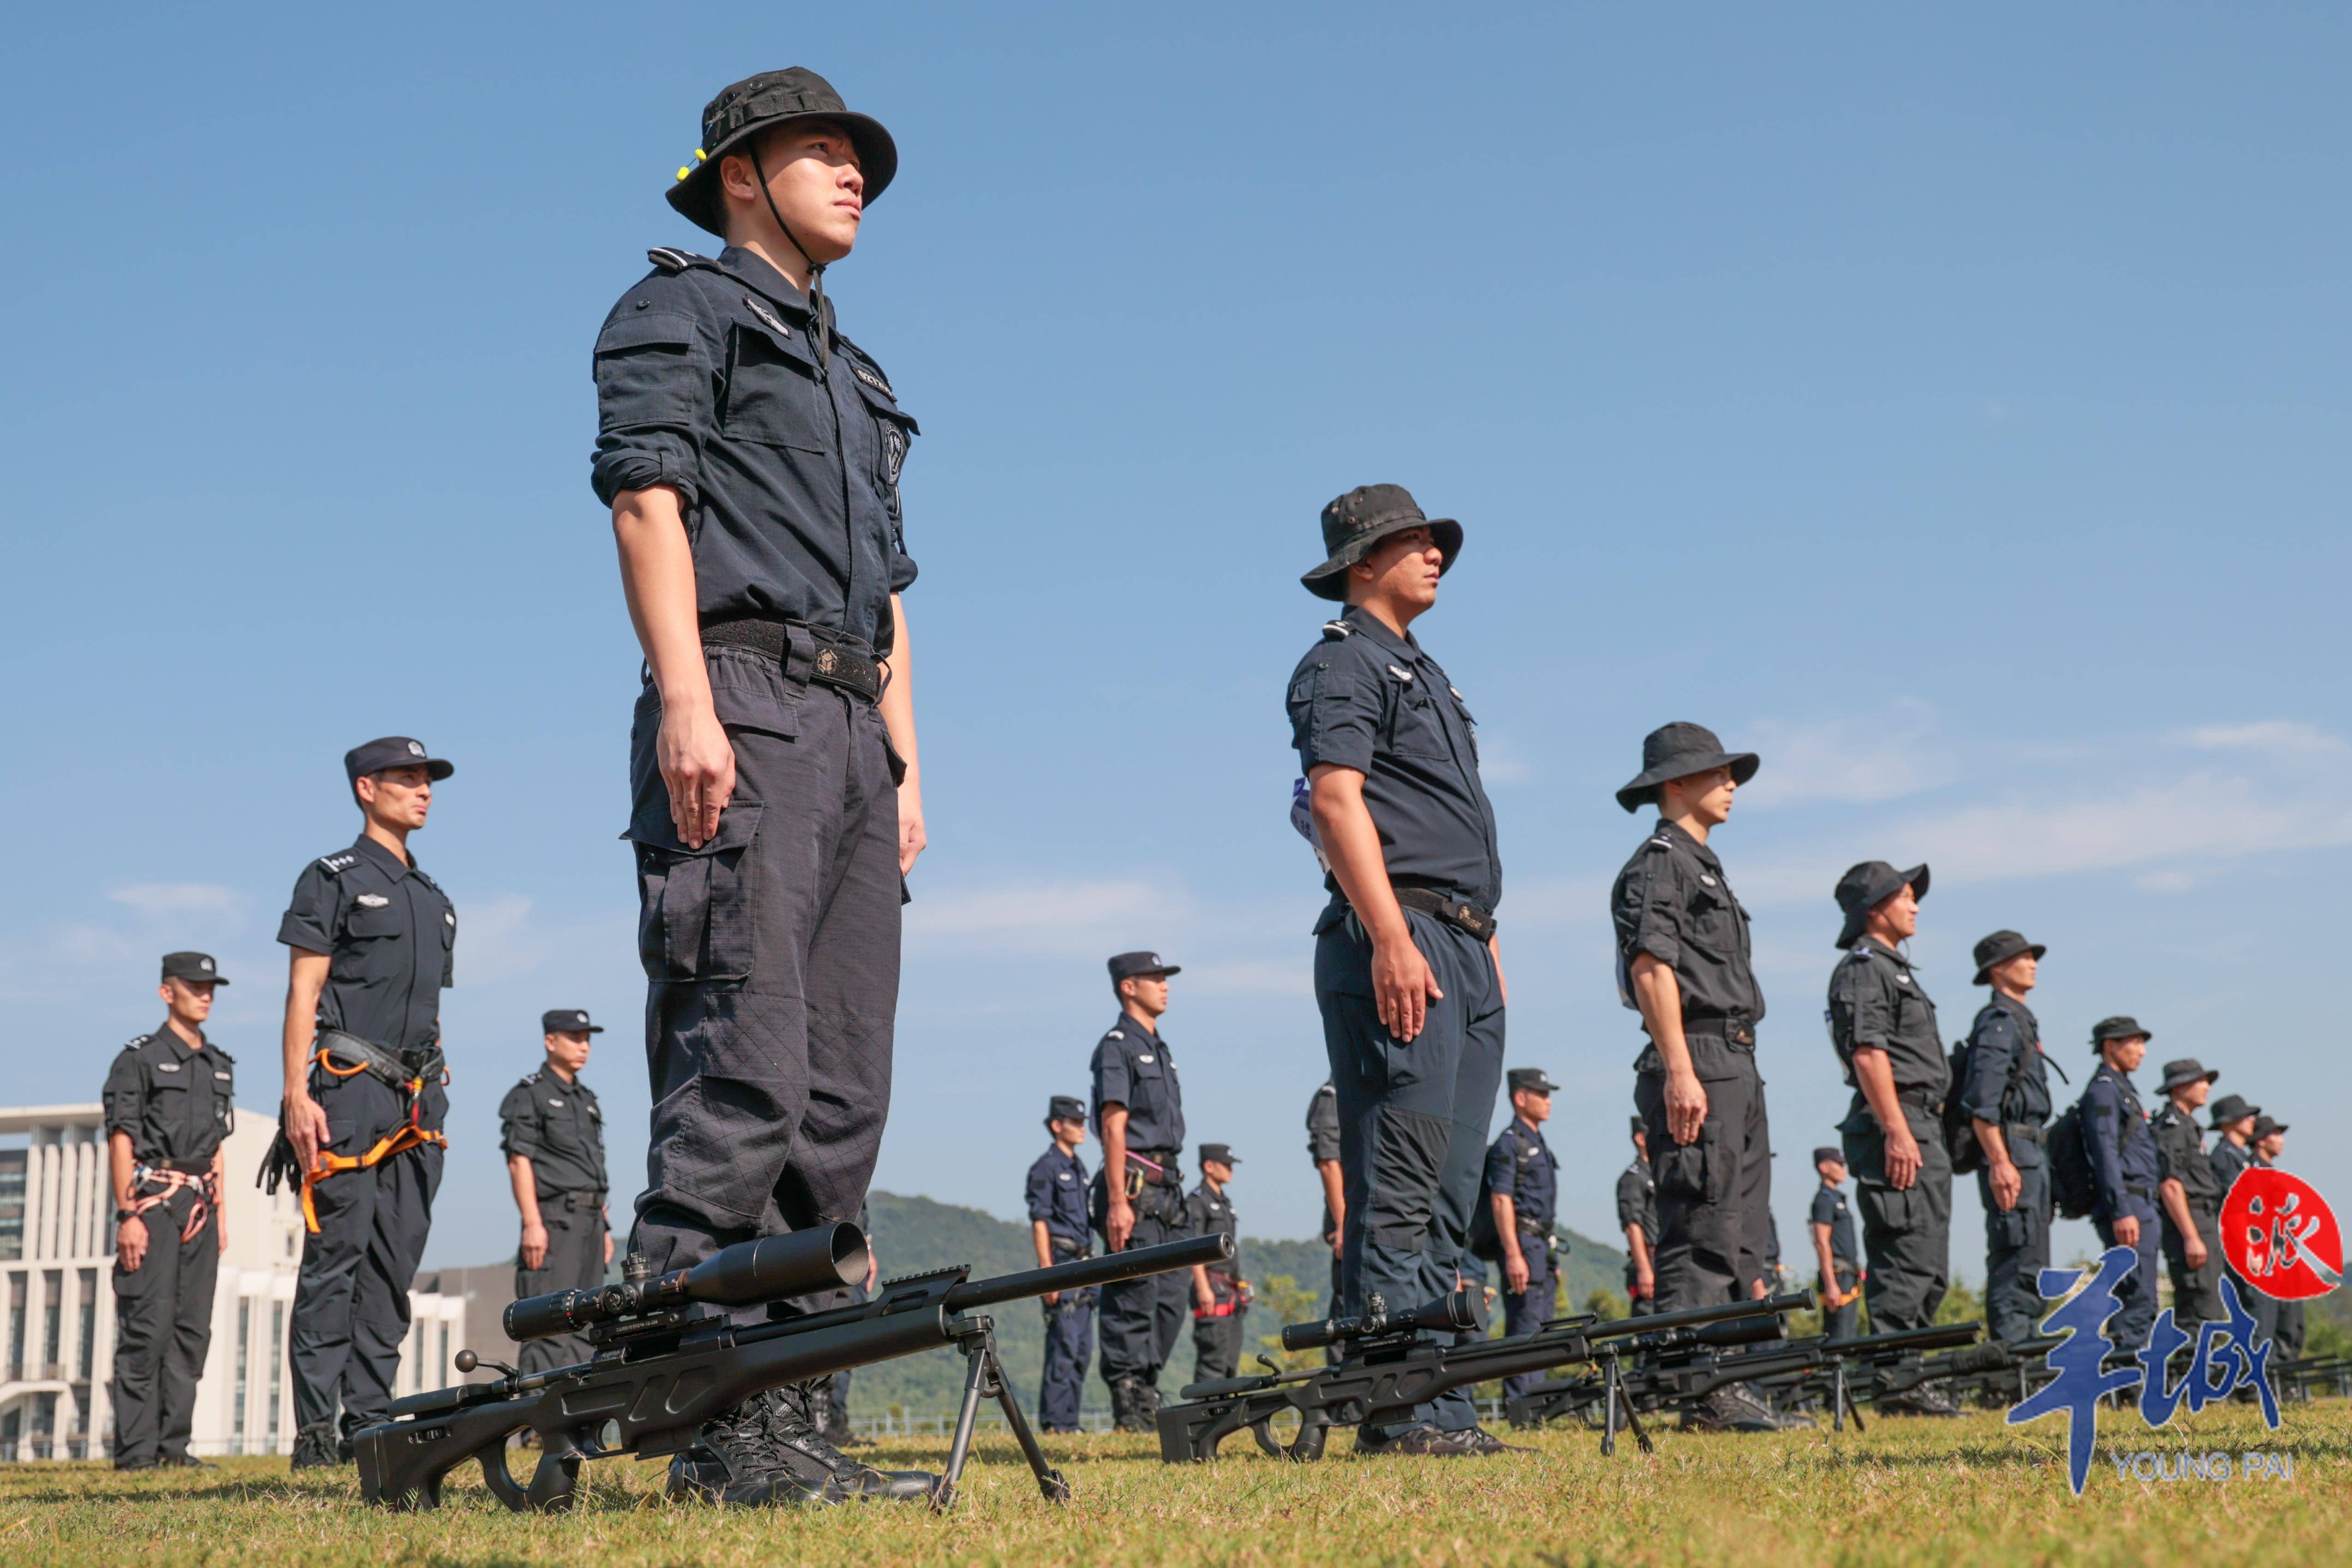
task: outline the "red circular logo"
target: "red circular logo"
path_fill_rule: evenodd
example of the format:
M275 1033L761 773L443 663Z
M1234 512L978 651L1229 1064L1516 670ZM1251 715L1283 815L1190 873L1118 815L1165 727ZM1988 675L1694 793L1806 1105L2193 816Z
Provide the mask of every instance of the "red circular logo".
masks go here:
M2274 1299L2293 1301L2324 1296L2342 1284L2343 1248L2341 1231L2330 1207L2309 1184L2280 1169L2254 1166L2241 1173L2227 1195L2220 1221L2222 1251L2229 1265L2257 1291Z

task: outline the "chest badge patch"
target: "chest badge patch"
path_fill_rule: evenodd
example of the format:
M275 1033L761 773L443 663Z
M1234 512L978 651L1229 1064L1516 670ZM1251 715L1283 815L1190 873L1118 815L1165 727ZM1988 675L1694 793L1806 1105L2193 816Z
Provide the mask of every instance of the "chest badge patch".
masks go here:
M1071 1173L1067 1171L1064 1171L1057 1174L1057 1180L1064 1183L1070 1183L1074 1179Z
M1153 1064L1156 1057L1148 1053L1139 1053L1138 1059L1139 1062L1145 1064Z
M1898 973L1895 977L1897 984L1907 985L1911 984L1911 979L1907 973Z
M561 1108L564 1103L561 1098L551 1098L547 1103L550 1108Z
M362 907L373 909L386 907L390 902L388 896L375 894L362 894L356 896L355 903Z
M156 1071L163 1072L176 1073L182 1070L178 1063L156 1063Z
M1414 677L1412 672L1391 664L1387 667L1389 672L1401 682L1411 683Z
M1711 887L1717 885L1717 879L1710 874L1703 873L1700 879L1704 886Z
M445 923L453 927L455 924L454 913L445 911Z
M793 335L791 330L780 318L763 303L751 296L747 295L742 298L746 306L761 323L788 340Z

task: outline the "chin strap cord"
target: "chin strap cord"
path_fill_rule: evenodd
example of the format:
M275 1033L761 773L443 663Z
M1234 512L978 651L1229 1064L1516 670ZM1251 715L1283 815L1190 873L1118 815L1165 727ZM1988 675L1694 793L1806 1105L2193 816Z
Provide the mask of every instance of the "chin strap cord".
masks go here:
M749 149L763 197L780 231L802 256L810 274L810 307L813 328L811 338L816 347L821 369L828 371L832 342L832 321L830 307L823 291L823 278L825 264L816 261L785 223L773 199L755 135L751 140Z

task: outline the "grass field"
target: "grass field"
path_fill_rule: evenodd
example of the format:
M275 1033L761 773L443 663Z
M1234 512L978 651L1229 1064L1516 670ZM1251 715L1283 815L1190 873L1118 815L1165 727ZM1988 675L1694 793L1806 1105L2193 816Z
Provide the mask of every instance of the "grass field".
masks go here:
M2277 1434L2243 1408L2211 1412L2153 1433L2128 1413L2109 1413L2085 1496L2075 1500L2064 1485L2060 1420L2011 1430L1991 1412L1955 1421L1885 1420L1864 1436L1809 1433L1761 1437L1664 1436L1656 1457L1600 1458L1593 1434L1558 1428L1531 1439L1535 1452L1486 1460L1333 1459L1301 1468L1238 1453L1208 1467L1164 1468L1144 1438L1057 1438L1052 1448L1077 1494L1059 1509L1042 1502L1007 1438L983 1443L967 1472L962 1506L950 1518L908 1504L754 1513L663 1503L658 1465L593 1465L583 1509L564 1517L528 1518L499 1511L475 1480L436 1514L390 1515L360 1505L351 1470L289 1478L283 1458L231 1460L194 1479L121 1476L96 1465L30 1464L0 1469L0 1559L65 1563L667 1564L878 1563L2322 1563L2346 1561L2352 1404L2291 1406ZM2294 1478L2158 1483L2117 1479L2108 1447L2131 1451L2291 1454ZM915 1443L879 1451L879 1463L936 1467L943 1444Z

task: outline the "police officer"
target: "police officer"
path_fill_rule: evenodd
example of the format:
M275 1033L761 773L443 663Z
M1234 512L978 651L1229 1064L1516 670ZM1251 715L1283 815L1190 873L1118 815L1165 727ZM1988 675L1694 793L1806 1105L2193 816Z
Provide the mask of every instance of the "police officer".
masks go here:
M1156 1024L1169 1004L1169 977L1181 972L1150 951L1112 956L1107 966L1122 1012L1095 1049L1091 1063L1093 1114L1103 1149L1103 1169L1096 1177L1090 1207L1109 1252L1181 1239L1188 1222L1180 1161L1186 1130L1176 1064ZM1193 1291L1184 1272L1167 1272L1103 1286L1099 1312L1100 1366L1118 1430L1152 1431L1159 1405L1157 1380L1180 1334Z
M2248 1103L2242 1096L2232 1093L2213 1102L2209 1113L2209 1127L2218 1134L2207 1156L2224 1202L2237 1176L2255 1163L2254 1129L2264 1119L2262 1107ZM2260 1322L2268 1322L2264 1315L2270 1298L2254 1290L2229 1260L2228 1249L2222 1248L2221 1269L2224 1276L2233 1281L2238 1298Z
M2305 1303L2301 1301L2284 1301L2263 1295L2263 1306L2256 1311L2257 1338L2269 1337L2275 1341L2274 1359L2283 1362L2297 1360L2303 1355L2306 1334ZM2258 1115L2250 1145L2255 1165L2268 1169L2279 1166L2288 1125L2265 1115Z
M1654 1260L1658 1226L1654 1180L1647 1153L1645 1124L1641 1115L1631 1118L1631 1134L1635 1158L1619 1178L1616 1189L1617 1220L1628 1248L1624 1279L1632 1316L1650 1315L1657 1312Z
M364 830L350 847L317 858L299 876L277 937L290 952L282 1041L285 1088L280 1133L266 1168L272 1178L299 1181L308 1230L288 1331L296 1428L292 1464L296 1469L348 1461L352 1434L388 1416L394 1376L410 1320L407 1289L423 1256L442 1171L446 1106L438 992L453 983L457 917L449 899L408 852L407 839L425 823L436 785L454 770L412 737L386 737L352 749L344 758L348 783L363 816Z
M1453 1291L1462 1267L1502 1064L1506 995L1494 916L1503 883L1494 814L1479 778L1475 727L1465 699L1408 630L1436 601L1440 578L1458 557L1464 531L1454 519L1429 519L1402 486L1373 484L1335 497L1320 515L1326 559L1301 577L1309 592L1347 606L1294 669L1286 699L1329 900L1316 922L1316 989L1338 1103L1345 1197L1341 1265L1345 1310L1359 1313L1376 1292L1393 1309L1421 1305ZM1359 1427L1357 1452L1449 1456L1498 1452L1504 1445L1480 1429L1467 1390L1447 1394L1400 1423Z
M2206 1103L2219 1071L2205 1070L2193 1057L2166 1062L2158 1089L2167 1101L2149 1124L2158 1155L2158 1196L2161 1222L2161 1245L2172 1285L2176 1325L2193 1337L2199 1323L2226 1317L2218 1291L2221 1270L2219 1218L2223 1194L2194 1115Z
M1093 1256L1087 1217L1088 1172L1077 1152L1086 1138L1087 1106L1074 1096L1051 1096L1045 1124L1053 1144L1031 1166L1026 1176L1026 1201L1035 1257L1040 1268ZM1084 1381L1092 1354L1097 1288L1049 1292L1042 1298L1045 1333L1038 1406L1040 1427L1050 1432L1077 1432Z
M765 72L724 89L705 109L698 149L667 193L675 211L726 243L717 259L664 247L607 316L593 351L600 421L592 482L613 513L624 587L647 669L631 734L631 774L653 1103L649 1175L630 1244L656 1272L693 1264L727 1244L855 1217L864 1201L887 1111L905 879L925 841L902 592L917 575L904 547L898 480L915 425L877 362L836 330L821 277L855 246L863 209L890 184L898 162L893 139L812 71ZM817 1428L817 1385L807 1382L760 1396L711 1422L672 1469L672 1488L737 1502L929 1495L929 1477L886 1474L846 1461ZM846 1298L829 1291L792 1309L822 1311Z
M1990 996L1973 1021L1962 1055L1967 1077L1953 1086L1982 1155L1976 1179L1986 1218L1987 1244L1986 1312L1989 1337L2013 1343L2034 1336L2046 1305L2038 1291L2039 1270L2049 1266L2053 1198L2044 1145L2053 1103L2037 1019L2025 998L2038 982L2038 964L2047 950L2016 932L2001 929L1981 939L1974 947L1975 984L1990 987Z
M1809 1226L1817 1260L1817 1287L1823 1316L1823 1331L1832 1339L1853 1338L1859 1333L1861 1278L1853 1218L1843 1186L1848 1174L1842 1149L1822 1145L1812 1152L1820 1184L1811 1201Z
M1228 1378L1237 1371L1244 1345L1246 1312L1251 1298L1250 1284L1242 1275L1237 1250L1234 1259L1212 1266L1197 1266L1192 1270L1196 1379ZM1188 1230L1193 1236L1236 1236L1237 1219L1226 1190L1239 1161L1225 1144L1202 1144L1197 1151L1202 1180L1187 1199Z
M2111 1016L2093 1026L2092 1043L2101 1061L2084 1095L2082 1119L2095 1184L2094 1222L2103 1248L2130 1247L2137 1253L2137 1266L2116 1290L2123 1309L2107 1321L2106 1336L2117 1350L2137 1350L2145 1344L2157 1314L2158 1239L2156 1193L2158 1177L2157 1151L2137 1092L2129 1076L2143 1061L2150 1034L2128 1016Z
M1330 1291L1326 1316L1338 1316L1341 1311L1341 1270L1343 1223L1346 1203L1340 1155L1340 1133L1337 1094L1333 1083L1327 1080L1311 1098L1306 1119L1309 1157L1315 1168L1324 1200L1321 1237L1331 1254Z
M233 1127L234 1061L204 1033L216 986L227 983L205 953L176 952L163 956L159 990L168 1014L160 1029L127 1042L110 1069L102 1097L117 1230L112 1282L117 1300L112 1399L116 1414L115 1468L126 1471L173 1467L211 1468L188 1451L194 1398L208 1351L217 1260L227 1242L220 1211L224 1139Z
M1867 1275L1864 1284L1874 1333L1931 1326L1948 1286L1951 1170L1941 1130L1942 1102L1949 1088L1949 1071L1933 1005L1898 946L1916 933L1918 903L1929 885L1926 864L1901 871L1883 861L1852 866L1837 884L1836 898L1845 916L1836 945L1847 953L1832 972L1828 1000L1832 1042L1853 1093L1842 1130L1847 1166L1856 1174ZM1906 1407L1947 1404L1934 1389L1906 1399Z
M600 1107L593 1092L578 1079L590 1056L593 1034L603 1031L583 1009L564 1009L542 1014L544 1064L509 1089L499 1109L510 1185L522 1223L514 1289L519 1299L565 1290L590 1290L601 1285L613 1251L605 1199L607 1186ZM525 1374L584 1362L593 1353L585 1334L562 1334L524 1342L517 1364Z
M1552 1316L1558 1276L1553 1230L1557 1206L1558 1164L1540 1129L1552 1112L1551 1098L1557 1087L1539 1068L1511 1069L1506 1075L1513 1117L1486 1153L1484 1180L1503 1268L1507 1335L1531 1334ZM1504 1397L1516 1397L1546 1379L1546 1375L1526 1375L1504 1380Z

